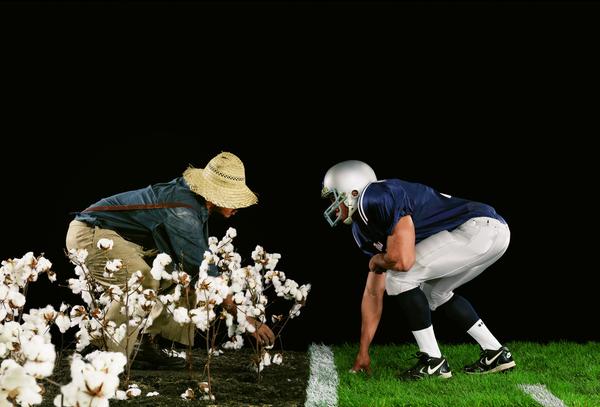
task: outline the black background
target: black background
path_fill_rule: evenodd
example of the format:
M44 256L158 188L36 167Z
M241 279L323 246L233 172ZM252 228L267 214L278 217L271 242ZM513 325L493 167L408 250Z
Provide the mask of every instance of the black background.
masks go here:
M318 199L324 172L339 160L358 159L369 163L380 178L396 177L428 184L442 192L491 204L507 220L512 231L511 246L501 260L457 292L470 299L493 332L502 340L599 340L592 317L596 312L595 210L592 149L583 137L598 134L593 120L595 96L590 53L584 41L597 33L579 17L596 10L588 5L488 3L452 6L448 3L404 4L323 3L203 4L34 4L5 6L2 15L9 40L1 132L2 233L1 258L19 257L29 250L46 253L63 282L72 272L62 253L69 215L108 195L174 179L190 164L200 168L219 151L232 151L245 162L249 186L259 194L259 205L240 211L232 220L211 219L211 233L220 237L229 225L238 228L237 248L246 259L256 244L283 255L279 268L300 283L309 282L314 286L302 316L289 325L283 339L289 347L303 347L312 342L338 343L359 340L360 304L368 261L356 247L348 227L329 228L322 216L326 203ZM403 318L387 300L376 342L412 340ZM28 304L38 306L72 299L65 288L47 284L44 277L30 291ZM468 338L434 316L439 340L460 342Z

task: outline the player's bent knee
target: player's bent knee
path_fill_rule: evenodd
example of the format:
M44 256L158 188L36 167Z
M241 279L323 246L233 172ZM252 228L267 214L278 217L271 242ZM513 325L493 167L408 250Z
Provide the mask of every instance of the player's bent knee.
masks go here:
M430 311L434 311L441 306L450 300L454 294L453 291L447 292L441 292L431 291L428 299L429 301Z

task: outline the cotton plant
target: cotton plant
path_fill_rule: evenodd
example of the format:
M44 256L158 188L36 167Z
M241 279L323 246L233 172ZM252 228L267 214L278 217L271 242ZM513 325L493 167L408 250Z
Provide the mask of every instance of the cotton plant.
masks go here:
M17 404L23 406L37 405L42 402L43 387L37 382L48 378L53 372L56 355L49 331L50 325L55 322L58 314L51 305L38 309L32 309L27 313L23 312L26 301L26 295L29 284L38 280L39 274L45 273L51 282L56 281L56 275L51 269L52 263L42 256L35 257L31 251L20 258L4 260L0 268L0 358L4 360L0 366L0 406Z
M247 321L246 316L254 317L259 323L267 323L267 308L269 304L268 292L272 286L276 296L294 302L287 315L271 315L274 334L278 337L288 320L298 316L301 308L305 305L308 294L311 288L310 284L299 285L293 280L287 278L284 272L276 270L277 265L281 257L280 253L267 253L259 244L251 254L254 264L242 268L240 263L229 259L238 259L239 255L235 256L231 255L232 247L231 241L236 234L234 230L224 237L230 241L224 245L222 241L215 245L210 247L213 257L222 258L217 263L229 286L229 293L232 297L237 310L237 317L226 316L227 334L230 339L221 346L226 349L240 349L244 344L243 333L254 333L255 326ZM253 361L253 367L259 375L264 368L273 364L281 364L283 360L282 353L271 354L267 348L256 346Z
M268 253L261 246L257 246L251 255L254 264L243 266L241 256L235 250L233 242L238 233L231 227L220 241L215 236L208 239L209 250L205 252L197 274L191 278L187 274L175 271L170 273L165 270L171 259L164 254L159 255L154 262L151 273L155 280L169 280L175 283L175 287L169 295L159 295L160 301L165 305L175 321L181 324L191 323L206 341L207 362L204 369L209 379L199 393L207 400L211 400L212 394L210 371L211 358L216 357L225 350L236 350L244 347L244 335L254 333L259 325L271 321L278 337L288 320L297 317L305 304L310 288L310 284L300 285L286 276L284 272L275 270L282 255L275 253ZM283 363L283 356L257 344L254 348L252 366L260 377L260 373L266 366ZM268 293L271 288L275 296L293 303L286 315L272 315L269 320L267 313L269 302ZM221 322L225 324L228 339L218 347L216 343L217 330ZM195 301L185 306L176 303L181 299L183 294L193 290ZM188 399L197 398L193 390L182 393L182 398ZM229 306L221 306L229 296L233 304L233 309ZM218 276L208 275L211 269L217 268ZM257 324L248 321L248 317Z
M6 359L0 370L0 406L5 400L23 405L39 404L43 390L36 380L46 380L53 371L56 355L49 331L54 324L62 334L69 328L76 328L76 351L81 352L92 343L108 350L108 343L128 345L133 335L152 325L152 316L157 307L166 309L173 319L180 324L192 324L206 341L207 362L204 368L209 381L200 383L196 393L191 388L182 394L185 399L200 398L213 401L210 371L210 360L225 351L243 348L245 334L253 334L261 324L270 322L277 337L290 319L297 317L305 304L311 284L300 285L276 269L281 256L276 253L267 253L260 245L250 254L254 264L242 266L241 256L235 251L233 241L237 234L231 227L220 241L214 237L209 238L209 247L197 272L191 275L178 269L167 254L159 254L154 260L149 277L144 277L140 271L130 272L124 284L114 285L100 284L86 266L87 250L69 250L68 257L75 267L75 278L69 279L68 285L73 293L81 296L83 304L71 306L62 303L59 309L48 306L22 314L28 282L37 280L39 273L46 273L52 282L57 277L50 269L51 263L42 257L35 257L30 252L21 259L3 261L0 276L0 356ZM56 405L107 405L110 398L127 399L140 395L142 391L133 384L128 386L130 361L121 353L95 351L84 358L76 352L71 359L72 382L61 387L61 395L54 400ZM254 343L253 367L259 374L266 367L284 362L281 354ZM107 255L103 277L110 278L128 266L119 259L110 256L114 243L108 239L100 239L97 247ZM277 315L267 315L270 294L292 303L289 312ZM144 288L144 278L152 278L156 283L166 279L172 283L168 292ZM119 325L105 318L110 308L120 306L119 313L125 316L125 322ZM225 325L228 339L219 346L216 342L218 328L221 323ZM125 390L119 390L119 376L126 369ZM188 359L191 368L191 348L177 356ZM15 377L21 377L19 384L14 381ZM219 271L214 277L211 269Z
M132 361L126 349L130 349L139 334L153 323L151 313L159 301L156 290L144 288L143 283L145 278L139 270L132 273L119 285L114 284L110 285L100 283L90 272L86 264L88 253L86 249L71 249L68 254L70 261L75 267L75 274L77 278L72 278L68 280L69 287L73 293L81 296L84 304L72 307L69 315L71 327L76 327L76 351L81 352L92 343L105 350L120 350L127 354L127 376L128 378ZM106 256L106 260L103 274L104 278L113 278L115 273L128 266L121 259L109 257L114 244L111 239L100 239L96 245ZM118 325L114 322L107 319L106 315L115 304L120 304L119 313L125 316L126 321ZM164 259L164 256L159 256L158 260Z
M57 310L51 305L23 312L28 285L37 280L40 273L45 273L51 282L56 281L56 274L51 269L52 263L42 256L35 257L31 251L21 258L3 261L0 270L0 356L0 406L28 406L40 404L45 391L41 381L61 386L49 379L53 372L56 361L56 352L51 340L50 328L54 324L62 334L72 327L80 328L76 334L78 351L85 349L90 342L108 336L119 341L127 334L126 325L117 326L114 322L105 320L106 308L114 301L122 301L125 295L126 313L131 316L127 324L137 327L148 322L147 315L154 305L156 296L153 290L144 290L141 286L141 272L134 273L127 282L125 292L115 285L105 288L96 283L90 275L85 263L87 250L73 250L68 254L74 264L77 278L69 281L69 288L81 295L85 305L70 306L63 303ZM126 390L118 390L119 376L124 370L127 359L121 352L94 351L84 358L76 352L72 357L71 370L73 381L61 387L61 393L53 402L60 406L107 405L110 398L128 399L141 395L141 390L134 384L128 386ZM124 265L119 261L108 259L106 272L114 272ZM112 249L112 241L104 239L97 244L104 250Z
M215 347L216 331L216 324L220 319L223 312L219 310L229 292L228 281L224 275L214 277L207 274L211 265L215 266L221 260L221 267L234 267L235 262L239 264L241 258L233 253L233 246L225 244L221 245L230 255L224 259L213 255L209 252L205 253L204 260L193 282L191 276L184 272L175 270L170 273L166 271L166 266L170 265L171 259L163 254L156 257L150 274L157 280L168 280L174 283L174 287L169 294L159 295L159 300L167 310L175 321L181 324L193 324L195 330L205 337L208 358L206 368L210 384L210 360L223 352ZM195 397L194 393L185 391L182 395L183 398L190 399ZM191 368L191 346L185 354L188 358L188 363ZM215 399L211 392L205 395L207 400ZM212 239L208 242L212 245L216 242Z
M37 281L39 274L46 274L49 280L52 282L56 281L56 275L51 269L52 263L43 256L34 256L33 252L28 252L22 258L10 259L2 261L0 269L0 322L18 320L26 301L25 299L29 283Z
M311 284L306 284L300 285L295 281L287 277L284 272L276 270L277 265L282 255L275 253L267 253L262 246L257 246L251 255L255 263L253 268L262 276L264 287L262 294L259 298L260 302L267 291L272 288L277 297L282 298L288 301L293 301L293 304L287 314L272 314L270 318L276 337L279 336L289 320L294 318L300 315L300 310L306 303L307 298L311 288ZM259 373L266 367L272 364L280 365L283 361L283 355L280 353L270 354L268 349L263 349L262 352L258 352L254 360L254 368ZM260 316L262 322L265 322L266 314L262 313Z
M141 271L128 270L127 278L119 284L100 283L90 272L86 264L88 253L85 249L71 249L68 254L70 261L75 267L76 278L69 279L69 287L73 293L81 296L84 304L73 307L69 315L72 327L76 328L76 349L79 353L92 344L106 350L120 350L127 354L126 383L127 385L131 367L136 351L126 352L153 322L153 318L159 314L161 309L166 308L175 320L185 321L188 312L177 308L191 282L191 276L172 267L172 258L163 252L155 258L149 275L145 276ZM115 274L127 268L127 263L110 255L115 243L109 239L100 239L97 243L98 248L105 256L104 278L114 278ZM146 279L157 280L167 280L174 283L175 288L167 294L145 286L154 286L152 280L149 284ZM124 316L125 322L118 324L106 318L107 314L114 311L115 306L119 307L119 314ZM130 395L136 391L129 391Z
M31 309L26 313L22 312L26 301L26 294L29 283L37 281L39 273L46 273L52 283L57 277L51 270L51 262L41 256L36 258L31 251L21 258L3 261L0 270L0 309L5 310L0 315L0 358L4 359L0 368L0 405L15 405L28 406L41 403L44 389L39 381L48 381L53 372L56 359L56 352L51 340L50 327L55 324L62 333L70 326L70 319L66 313L68 306L62 303L58 311L51 305L36 309Z
M4 359L0 367L0 406L17 404L23 406L28 406L38 404L42 401L43 388L37 381L48 378L53 372L56 355L53 345L50 341L50 335L46 333L47 329L47 322L40 318L38 313L33 313L33 318L28 318L30 314L22 314L26 322L21 324L11 321L0 324L0 356Z

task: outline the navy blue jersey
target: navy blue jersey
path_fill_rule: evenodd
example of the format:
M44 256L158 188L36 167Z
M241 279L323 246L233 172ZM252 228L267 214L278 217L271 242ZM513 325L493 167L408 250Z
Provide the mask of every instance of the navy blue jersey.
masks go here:
M379 252L385 252L387 237L392 234L394 228L401 217L411 215L415 229L416 243L434 234L444 230L451 231L473 217L490 217L506 223L502 217L489 205L441 194L432 188L422 184L403 181L398 179L390 179L370 183L363 191L358 201L358 208L354 215L352 229L355 240L364 253L371 256Z

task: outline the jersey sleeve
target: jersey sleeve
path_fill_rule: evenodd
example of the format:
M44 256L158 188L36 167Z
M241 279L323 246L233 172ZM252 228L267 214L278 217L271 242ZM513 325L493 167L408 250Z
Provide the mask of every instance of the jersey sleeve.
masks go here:
M412 214L414 207L413 201L402 186L389 184L384 181L371 184L366 189L360 203L360 208L367 224L371 224L388 236L392 234L395 227L401 217Z
M358 246L363 253L369 257L371 257L377 254L377 253L374 249L374 247L370 247L366 242L364 238L361 235L357 228L353 224L352 233L355 241Z

